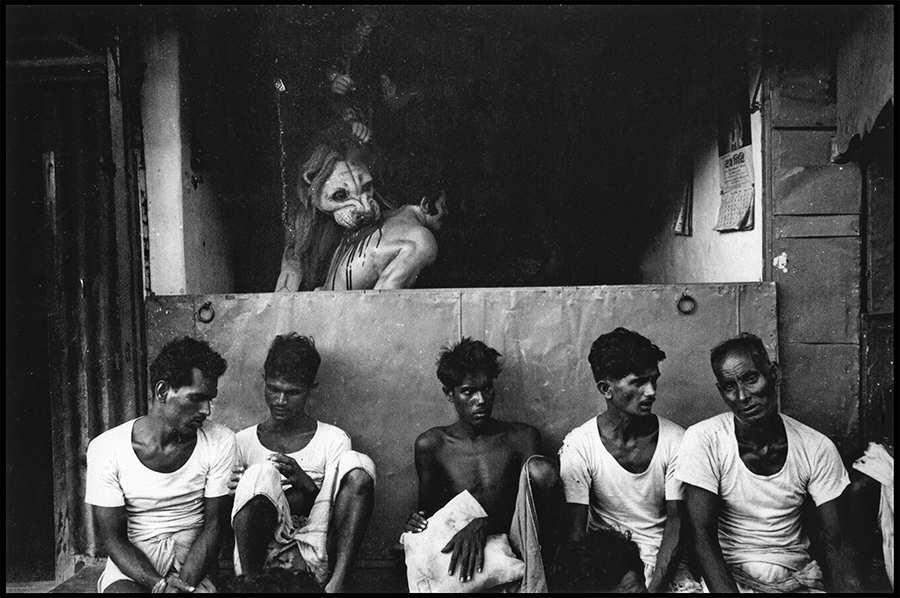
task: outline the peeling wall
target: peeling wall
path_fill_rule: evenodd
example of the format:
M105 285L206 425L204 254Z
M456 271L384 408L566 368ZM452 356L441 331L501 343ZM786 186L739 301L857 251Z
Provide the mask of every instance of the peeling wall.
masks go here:
M149 247L152 291L157 294L172 295L207 292L225 293L234 290L230 243L221 207L222 195L216 192L214 178L207 173L195 172L191 166L191 121L185 89L185 66L180 35L173 29L159 33L146 33L143 46L147 69L142 94L142 116L144 135L148 203Z

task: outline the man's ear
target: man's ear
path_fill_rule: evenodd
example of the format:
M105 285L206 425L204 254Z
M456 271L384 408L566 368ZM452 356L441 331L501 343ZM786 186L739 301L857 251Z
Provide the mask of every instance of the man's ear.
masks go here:
M154 390L155 396L158 402L163 403L165 402L167 392L171 388L168 382L164 380L158 380L154 386Z
M596 385L601 394L605 397L610 393L611 387L607 380L599 380Z
M781 380L780 371L780 367L778 363L773 361L770 365L769 372L771 378L773 383L777 385L780 384Z
M442 386L442 389L445 395L447 396L448 400L452 400L452 389L449 388L445 386Z

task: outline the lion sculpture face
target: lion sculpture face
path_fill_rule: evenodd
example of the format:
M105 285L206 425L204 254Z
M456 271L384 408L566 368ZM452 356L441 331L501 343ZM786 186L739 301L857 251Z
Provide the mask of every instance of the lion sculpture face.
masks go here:
M316 209L324 213L332 215L338 225L351 231L357 230L378 219L380 215L380 209L374 198L374 191L372 177L367 167L359 161L351 160L337 160L331 172L321 185L317 193L312 193L312 202Z

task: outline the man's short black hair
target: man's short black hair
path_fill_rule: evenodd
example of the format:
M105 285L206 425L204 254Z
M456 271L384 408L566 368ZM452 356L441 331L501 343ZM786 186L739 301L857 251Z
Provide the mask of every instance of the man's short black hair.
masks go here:
M443 386L452 389L462 384L465 376L483 372L492 380L498 376L502 369L499 361L501 354L481 341L465 337L456 344L442 348L437 363L437 376Z
M722 363L729 354L745 355L750 357L764 375L769 376L768 367L772 363L764 344L759 337L751 333L743 332L739 336L728 339L717 345L710 352L711 365L714 372L718 372Z
M309 573L301 571L292 571L282 568L273 568L257 574L236 576L231 582L225 584L221 591L223 593L241 594L252 593L266 593L270 594L287 593L325 593Z
M666 357L665 353L648 339L637 333L622 327L618 327L611 332L599 336L592 344L588 359L596 383L607 378L616 380L624 378L630 374L640 374L657 365Z
M620 584L627 573L633 571L643 578L644 565L641 559L638 546L625 535L611 529L598 529L588 532L581 540L567 542L561 545L558 549L548 577L548 589L553 593L608 593Z
M212 350L207 342L185 336L168 342L160 352L149 368L151 386L160 381L165 381L175 390L193 384L193 368L199 369L207 379L214 380L222 376L227 368L227 364L220 354Z
M301 335L295 332L276 336L271 345L264 364L264 374L267 379L281 377L293 382L311 384L315 381L321 360L313 338Z

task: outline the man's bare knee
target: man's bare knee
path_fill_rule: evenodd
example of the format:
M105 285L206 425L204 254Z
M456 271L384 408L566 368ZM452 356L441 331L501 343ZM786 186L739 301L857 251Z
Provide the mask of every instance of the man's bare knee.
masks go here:
M241 523L249 521L257 521L261 518L270 518L275 519L277 516L277 510L270 500L266 496L260 495L256 495L247 501L235 515L233 519L233 523L239 526Z
M559 475L556 465L548 459L539 455L535 455L528 460L526 464L532 486L542 489L549 489L556 486L559 482Z
M339 493L348 492L352 495L364 495L374 493L374 480L366 471L360 468L357 468L350 471L343 477L340 488Z

